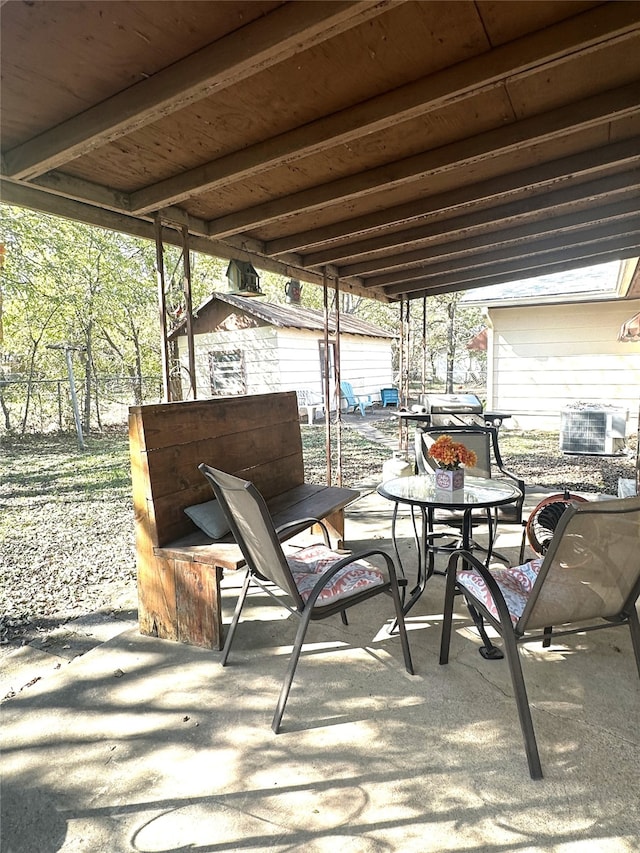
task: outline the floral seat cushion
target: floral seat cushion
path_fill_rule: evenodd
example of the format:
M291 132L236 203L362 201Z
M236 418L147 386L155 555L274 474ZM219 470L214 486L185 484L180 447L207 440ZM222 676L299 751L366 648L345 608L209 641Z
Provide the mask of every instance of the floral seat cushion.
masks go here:
M506 602L512 623L515 625L522 614L542 564L542 559L534 559L522 565L510 568L493 568L491 572ZM469 591L472 596L481 602L495 619L499 620L498 611L493 598L482 575L475 569L463 569L457 572L456 579L459 586Z
M340 554L322 545L315 545L304 548L286 556L293 577L302 599L306 602L320 576L336 562L344 558L345 554ZM351 595L357 591L381 585L386 582L384 574L376 567L365 560L357 560L342 569L328 581L327 586L321 591L316 604L328 604Z

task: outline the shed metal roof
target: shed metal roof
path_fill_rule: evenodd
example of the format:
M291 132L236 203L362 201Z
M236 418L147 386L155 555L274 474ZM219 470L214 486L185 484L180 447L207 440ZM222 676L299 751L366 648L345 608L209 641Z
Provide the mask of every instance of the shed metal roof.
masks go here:
M2 200L153 238L153 216L161 215L166 241L179 243L183 226L191 234L193 250L250 261L255 267L318 283L324 272L339 276L343 288L385 300L420 297L636 256L640 239L640 3L573 0L472 1L336 0L327 3L282 0L72 2L38 1L1 3L2 143Z
M300 306L287 306L266 302L261 299L250 298L223 293L214 293L199 305L193 314L196 320L195 329L197 333L197 317L216 301L221 301L261 321L280 328L288 328L318 332L324 332L324 311ZM340 313L340 329L342 334L348 334L392 340L396 335L373 324L347 313ZM328 328L330 332L335 331L335 314L329 314ZM184 320L173 332L172 336L186 332Z

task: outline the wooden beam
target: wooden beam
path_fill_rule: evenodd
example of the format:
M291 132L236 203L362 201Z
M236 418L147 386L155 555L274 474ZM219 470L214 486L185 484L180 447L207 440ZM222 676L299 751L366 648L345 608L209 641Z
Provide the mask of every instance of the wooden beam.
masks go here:
M402 295L412 300L437 295L481 288L497 284L512 282L517 280L533 278L543 274L546 275L571 271L581 267L589 265L603 264L635 257L633 249L621 250L617 249L594 254L582 264L573 259L565 259L546 264L540 267L524 270L517 276L512 272L495 273L488 278L468 279L457 282L442 283L437 280L427 282L424 287ZM392 299L397 302L402 298L397 296Z
M566 247L567 252L578 246L602 242L603 240L637 234L640 229L640 215L635 215L621 221L606 222L593 227L571 232L568 236L561 237L555 236L529 240L524 243L495 249L490 248L472 256L466 254L459 256L456 260L450 259L445 261L407 268L365 279L365 285L384 288L397 283L402 286L413 279L437 276L443 273L457 272L472 268L478 269L508 260L522 258L525 268L530 264L529 258Z
M59 166L180 109L195 101L235 84L301 51L305 50L388 10L389 0L336 0L330 3L309 3L298 0L282 5L266 16L254 21L136 84L5 153L6 175L16 178L31 178Z
M403 295L424 289L425 283L431 280L435 284L445 286L466 283L467 288L478 287L493 283L494 277L501 273L508 273L511 278L522 277L521 272L528 270L536 270L536 275L546 273L546 267L553 262L572 261L570 269L602 262L594 259L605 253L621 258L635 256L639 250L640 231L636 230L630 233L620 235L616 232L607 236L603 233L598 241L590 240L569 246L559 247L557 242L549 241L546 250L510 253L491 253L496 256L490 261L488 252L486 263L477 262L467 266L435 265L418 277L408 278L404 281L386 285L372 285L372 292L380 289L389 296L398 298ZM436 266L443 268L436 272Z
M65 200L81 203L81 209L100 209L129 217L127 195L93 183L58 172L53 172L36 179L32 182L26 183L6 178L1 179L3 187L16 186L42 191L43 195L50 194ZM164 222L170 222L177 227L188 225L190 234L208 238L206 221L190 215L182 209L170 207L158 210ZM251 252L263 252L263 243L246 237L241 242L232 237L229 242ZM91 216L92 220L98 220L100 215L94 212ZM52 208L56 205L52 202L46 205ZM151 220L151 216L141 218ZM64 200L59 204L64 205Z
M69 175L59 171L53 171L48 174L37 178L33 181L33 185L48 192L69 198L73 198L96 206L125 213L130 213L130 202L128 193L110 189L109 187ZM14 182L18 179L8 178Z
M475 95L479 89L499 85L510 76L575 58L575 53L587 54L609 40L633 34L640 23L640 12L629 3L610 3L524 37L357 105L234 152L147 187L132 194L132 209L136 212L146 212L164 204L176 204L193 195L218 189L232 182L256 176L268 169L295 162L300 159L384 130L401 121L406 121L442 106Z
M441 211L526 190L533 186L556 183L564 179L595 174L616 165L628 165L640 162L640 136L630 139L506 174L437 194L354 218L272 240L265 243L265 253L269 255L279 255L284 252L303 249L324 244L342 238L346 235L355 236L387 226L402 224ZM327 257L339 259L358 254L359 241L338 244L337 252L332 245L326 250ZM322 250L312 256L314 266ZM342 246L347 254L337 254L343 251Z
M546 197L542 197L542 204L534 204L539 199L532 199L530 203L521 202L516 205L505 205L500 208L490 208L475 215L434 223L430 227L431 234L438 240L406 252L395 251L384 256L341 267L340 272L346 276L370 274L421 263L430 258L441 257L453 257L460 254L472 254L493 245L501 245L528 238L536 238L548 232L562 231L637 213L639 209L638 192L640 185L640 171L635 186L624 185L622 192L629 197L610 204L601 203L586 209L559 215L557 200L551 201L550 196L557 197L560 193L551 193ZM546 216L518 224L512 223L514 207L526 218L548 211ZM469 222L474 219L485 225L490 224L494 227L475 236ZM452 239L456 233L464 233L463 239ZM500 227L500 220L505 220L509 223ZM625 182L629 176L624 175Z
M212 220L209 225L210 236L223 237L267 224L297 214L339 204L454 169L460 169L483 160L507 155L511 152L545 142L637 112L640 108L640 87L632 84L575 103L458 141L451 144L356 174L320 185Z
M137 217L99 208L70 199L45 192L32 186L0 179L0 195L3 203L22 207L150 240L155 240L154 226L151 218ZM322 276L314 271L309 271L297 265L293 257L283 261L267 257L249 249L246 241L219 241L191 234L191 250L207 255L228 260L239 256L251 261L256 268L317 285L322 284ZM363 296L384 302L390 301L383 292L373 295L366 291L358 279L346 278L341 281L342 289ZM176 223L171 219L172 227L163 227L162 238L164 242L181 248L182 238Z

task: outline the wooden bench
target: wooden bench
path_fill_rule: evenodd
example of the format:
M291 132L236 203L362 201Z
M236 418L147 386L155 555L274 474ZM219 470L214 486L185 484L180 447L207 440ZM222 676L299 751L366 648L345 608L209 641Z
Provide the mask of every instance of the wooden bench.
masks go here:
M223 540L212 540L199 530L185 513L184 508L214 499L211 488L196 466L203 462L253 482L266 499L277 526L300 518L323 518L341 547L344 536L344 507L359 495L358 491L305 483L297 395L293 392L130 407L129 429L136 539L140 633L211 648L221 648L223 636L220 603L220 583L224 569L235 570L244 564L241 552L229 533Z

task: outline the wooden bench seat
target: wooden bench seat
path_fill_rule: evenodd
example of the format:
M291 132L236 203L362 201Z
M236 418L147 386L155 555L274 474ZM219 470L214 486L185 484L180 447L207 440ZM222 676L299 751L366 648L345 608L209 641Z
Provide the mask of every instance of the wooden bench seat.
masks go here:
M243 564L242 554L230 534L219 540L210 539L185 515L184 508L213 499L210 487L196 467L201 461L254 482L265 497L277 527L302 518L322 518L340 547L344 536L344 507L360 494L354 490L305 483L297 399L294 392L131 407L129 420L137 554L140 632L199 646L221 648L223 641L219 592L223 571L239 569ZM306 524L286 531L287 538L310 526Z

